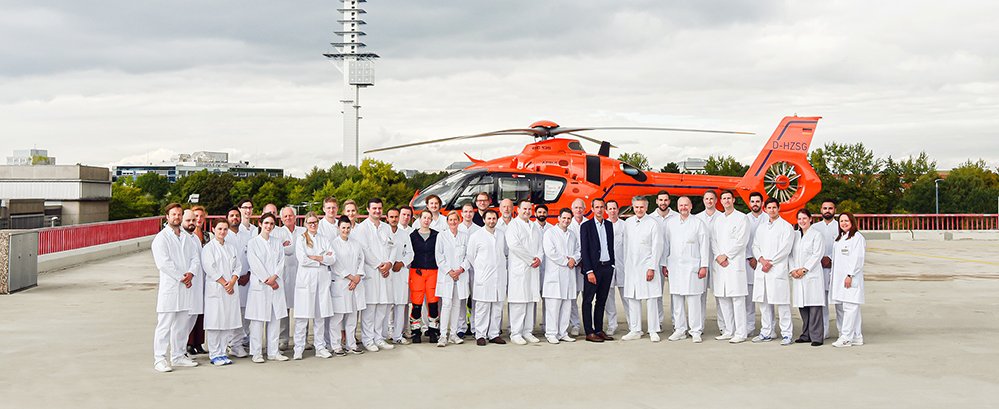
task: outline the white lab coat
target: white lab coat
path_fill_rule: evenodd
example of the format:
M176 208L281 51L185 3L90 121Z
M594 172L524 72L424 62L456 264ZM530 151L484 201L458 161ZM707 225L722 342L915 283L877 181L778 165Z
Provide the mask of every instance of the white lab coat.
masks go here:
M169 227L164 227L156 236L151 245L154 261L159 272L159 280L157 302L157 312L162 313L186 311L190 311L194 294L193 290L194 286L188 288L180 282L192 266L191 261L185 254L185 243L193 238L181 230L179 236Z
M337 237L339 237L339 229L337 221L329 222L325 217L321 217L319 223L317 233L318 236L323 236L330 242Z
M285 297L284 283L282 277L284 273L284 258L282 242L278 238L271 236L266 240L258 234L248 244L247 256L250 267L251 275L249 283L249 293L244 317L248 320L270 322L272 313L279 319L287 317L288 313L288 308ZM277 276L278 289L274 290L264 282L273 275Z
M357 225L349 237L356 239L364 254L364 277L365 301L369 304L391 304L393 300L390 294L391 287L389 278L383 277L377 268L379 264L391 261L396 241L389 225L383 222L379 223L377 228L370 219L366 219Z
M761 212L759 216L756 216L751 213L746 214L748 225L749 236L746 247L747 279L749 283L753 283L755 276L755 270L749 266L749 259L754 258L753 248L753 244L755 240L756 232L759 226L762 221L768 219L768 217L766 213Z
M504 235L501 231L495 230L493 234L484 228L474 233L469 239L466 254L466 259L471 265L475 273L475 277L471 292L473 300L479 302L502 302L506 299L507 278L505 249L506 245Z
M648 213L648 216L657 220L661 223L661 227L664 237L663 245L668 247L670 243L666 240L667 234L667 228L666 224L668 220L672 219L678 216L678 212L669 209L667 214L664 216L660 215L657 208ZM660 261L660 266L667 266L667 259L669 252L664 248Z
M190 315L194 315L203 314L205 297L204 286L204 274L201 262L201 254L203 247L200 240L196 235L182 231L182 233L187 235L184 241L184 251L185 257L190 263L190 270L194 276L192 280L191 295L192 293Z
M226 292L223 285L216 281L221 278L228 282L234 276L240 276L243 268L237 255L239 251L236 244L227 239L224 245L220 243L216 239L212 239L202 250L202 265L205 275L204 329L209 330L226 330L242 328L242 321L239 295L235 292L231 295Z
M625 262L624 241L625 221L619 218L616 222L613 222L614 252L615 256L614 265L614 276L610 286L614 287L624 287L624 271Z
M746 271L746 244L749 234L747 217L742 213L734 209L731 214L727 215L723 212L716 212L712 222L709 226L711 246L710 263L711 284L715 297L744 297L748 295L748 284ZM728 258L728 267L723 267L716 262L716 257L724 253Z
M234 241L238 251L237 256L240 260L242 271L241 276L249 272L250 267L247 257L247 249L250 240L258 234L257 227L253 225L249 230L241 224L237 226L237 232L230 231L227 235L227 241ZM240 295L240 304L241 308L245 308L248 296L249 285L240 285L236 284Z
M508 277L508 302L515 303L524 303L539 302L541 298L540 271L539 267L531 267L530 265L535 257L542 261L544 257L540 227L535 223L517 218L510 223L505 233L505 237L509 252Z
M763 272L763 263L758 263L754 275L753 302L781 305L790 304L790 289L789 260L794 241L794 231L791 225L782 218L778 217L774 222L769 219L762 221L757 229L753 253L757 259L761 257L771 261L773 265L769 272Z
M285 257L285 274L283 278L286 285L285 290L286 301L289 306L295 305L296 288L296 284L298 268L298 258L296 254L296 243L307 230L304 227L296 226L294 232L289 231L287 227L277 227L272 231L272 235L277 236L281 242L290 241L290 246L283 246L283 253Z
M438 213L438 217L432 220L429 227L433 230L437 231L439 233L449 230L447 223L447 216L441 213Z
M864 280L863 269L866 250L866 240L862 234L858 232L852 238L848 239L844 236L834 243L834 252L832 282L830 289L830 299L833 304L847 303L858 304L864 304ZM853 277L850 288L845 288L844 284L846 277L851 273Z
M312 319L329 317L333 315L332 280L330 269L336 258L329 240L324 236L317 235L311 237L314 246L309 247L303 235L310 234L306 231L298 237L294 247L295 251L297 274L294 291L295 295L293 303L296 318ZM321 256L323 260L319 262L307 256ZM317 309L320 317L315 317Z
M706 291L707 275L703 279L698 277L698 272L701 267L708 267L710 263L709 254L709 242L707 232L707 228L699 218L688 216L685 221L681 216L667 218L665 222L666 234L669 255L667 259L669 290L670 294L677 295L700 295Z
M640 219L636 215L625 221L624 251L625 257L625 274L624 297L637 300L658 298L663 296L662 276L660 272L660 265L661 255L664 250L663 240L664 236L661 231L661 221L646 216ZM646 281L647 273L650 269L654 271L652 281Z
M369 280L364 279L365 271L365 254L355 237L352 233L345 242L340 236L330 240L331 246L336 259L332 266L334 278L333 289L333 312L337 314L352 313L366 309L367 305L365 286L368 284ZM350 281L345 278L350 274L362 276L362 279L353 291L349 290Z
M835 242L835 240L839 233L839 225L835 218L834 218L832 222L827 224L824 220L814 223L810 229L814 229L822 234L824 241L824 257L829 257L832 262L834 260L833 249ZM824 268L825 287L827 290L831 288L831 278L832 268Z
M577 243L581 250L581 231L580 233L581 224L590 219L584 217L581 222L577 222L576 218L572 218L568 227L569 230L573 231L577 240ZM581 292L584 287L584 282L585 280L581 270L582 268L581 264L577 264L575 268L576 278L576 291Z
M459 231L454 234L448 229L437 234L437 240L435 248L435 257L438 268L435 296L445 299L452 299L456 294L458 299L467 299L470 294L468 275L470 263L465 259L469 237L466 233ZM448 273L452 270L456 270L460 267L465 270L455 281Z
M564 231L559 227L549 229L544 233L543 240L545 275L542 293L543 298L567 300L575 299L577 292L576 282L578 273L575 268L568 268L568 258L572 258L579 264L581 257L581 252L578 239L573 231L568 229Z
M794 307L819 306L826 306L826 298L824 282L824 274L821 267L821 260L825 249L824 239L821 232L813 228L809 228L803 236L796 231L794 235L794 245L790 262L790 271L802 268L808 269L801 279L791 278L792 303Z
M394 239L396 244L393 248L392 262L402 262L404 266L397 272L392 270L389 277L390 291L390 304L399 305L408 305L410 296L408 283L410 274L409 265L412 263L414 255L410 235L413 229L399 225L396 230Z
M483 227L477 225L473 223L469 225L465 225L464 223L460 223L458 227L459 232L463 232L467 234L470 238L472 236L471 235Z

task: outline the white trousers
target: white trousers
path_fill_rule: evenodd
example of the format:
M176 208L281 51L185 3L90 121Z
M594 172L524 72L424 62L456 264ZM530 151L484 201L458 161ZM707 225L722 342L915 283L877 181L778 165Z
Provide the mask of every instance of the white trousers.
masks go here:
M170 349L172 359L180 357L186 353L186 343L189 332L182 331L187 325L188 311L179 311L181 312L157 313L157 325L154 330L153 348L154 356L154 363L162 360L166 360L168 349Z
M605 310L607 319L606 332L609 334L613 334L618 329L618 320L617 305L615 293L615 288L617 289L621 299L624 311L624 315L627 319L627 304L624 298L624 287L617 287L611 286L605 306Z
M703 334L704 312L701 308L700 295L671 295L672 317L674 330L680 332L688 331L692 335L699 335Z
M461 318L459 322L459 326L458 330L462 331L467 328L474 328L475 300L466 299L466 305L463 306L461 310ZM467 304L470 303L470 306Z
M861 330L862 318L859 304L844 302L836 305L837 317L837 323L842 316L842 324L838 327L840 328L839 335L839 339L858 340L863 338Z
M271 319L268 321L251 321L250 326L250 351L251 355L256 356L261 355L263 347L265 327L266 325L266 344L268 357L274 357L278 355L279 351L280 319L277 318L273 311L271 311Z
M289 341L290 331L291 333L290 326L291 320L293 315L289 311L289 315L284 318L280 319L280 329L279 340L281 344L287 344Z
M752 300L753 288L754 288L753 284L748 284L748 294L745 298L746 309L747 327L747 335L752 333L756 328L756 305Z
M627 303L629 331L633 333L642 333L641 319L642 311L641 305L643 300L629 298L625 298L625 302ZM649 333L657 333L661 331L660 322L658 318L659 309L655 298L645 300L646 306L647 324Z
M226 356L226 347L230 345L235 345L234 342L239 340L243 337L242 328L226 330L206 330L206 339L208 346L209 357L213 359L219 357Z
M330 319L330 326L327 331L331 341L331 349L335 351L341 349L344 344L344 335L346 338L346 346L349 350L357 347L356 336L356 332L358 321L358 313L335 313ZM362 340L363 338L363 326L362 328ZM369 309L374 305L369 305ZM368 310L367 308L360 313ZM343 329L343 334L340 333Z
M747 322L746 315L746 309L745 305L746 300L746 296L738 296L734 297L716 297L719 304L719 309L722 317L721 321L728 323L725 327L729 332L723 334L737 338L746 338L748 333L746 326Z
M245 347L249 344L250 324L250 320L245 318L246 314L245 313L245 307L241 307L241 317L243 317L242 321L243 325L243 335L242 343Z
M570 317L570 311L572 307L571 300L566 299L548 298L544 298L545 320L545 336L559 338L567 337Z
M307 340L307 334L309 318L295 318L294 345L294 350L296 354L303 354ZM313 342L316 352L326 347L325 341L326 333L326 318L320 317L313 319Z
M499 336L500 332L500 327L502 319L502 302L493 302L475 301L475 314L474 321L476 338L484 338L488 340Z
M196 314L189 314L183 321L184 326L182 330L186 337L190 335L196 323L198 315ZM186 350L187 338L185 338L183 344Z
M383 337L387 339L392 339L396 341L401 341L403 338L403 329L408 326L407 312L407 304L390 304L387 312L388 318L392 323L391 331L389 332L386 326L386 332L383 333Z
M441 297L440 339L448 339L449 335L456 336L457 332L463 331L465 327L460 325L461 318L466 307L466 299L460 299L457 295L457 291L452 291L452 297Z
M720 297L714 297L716 302L716 320L721 334L731 334L733 330L729 328L728 322L724 317L722 311L722 306ZM707 291L701 295L701 303L702 311L706 311ZM701 325L703 328L706 314L703 314L701 319L702 321Z
M825 290L825 296L824 300L826 300L822 306L823 328L823 334L824 338L829 338L829 306L828 302L829 298L829 292Z
M361 324L361 340L364 346L372 345L379 341L385 341L384 335L387 327L387 316L390 306L389 304L367 304L366 308L360 312Z
M571 327L574 328L579 329L581 326L580 309L578 304L578 300L581 291L581 287L577 291L574 298L571 299L570 322Z
M511 336L517 335L524 336L532 333L535 323L535 318L536 302L528 303L509 303L510 313L510 318Z
M779 320L780 334L783 337L793 337L792 330L791 309L789 304L777 304L759 303L761 318L761 328L760 335L770 337L774 337L774 308L776 308Z

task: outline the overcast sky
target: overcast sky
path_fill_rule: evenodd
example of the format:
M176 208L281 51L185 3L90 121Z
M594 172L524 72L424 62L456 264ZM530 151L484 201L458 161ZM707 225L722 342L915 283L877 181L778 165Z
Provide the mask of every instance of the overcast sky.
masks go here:
M999 23L999 3L985 1L827 2L683 0L591 1L433 1L371 0L365 4L368 49L383 56L376 63L376 86L362 90L361 149L528 125L542 118L567 126L645 126L700 127L757 132L757 136L717 137L674 133L604 132L589 135L617 143L623 151L643 151L655 167L690 157L725 154L750 163L783 115L822 115L813 144L862 141L881 156L904 157L925 150L946 169L973 157L999 166ZM232 160L249 160L256 166L281 167L299 177L314 165L326 167L342 159L341 76L321 54L332 50L340 1L160 0L0 1L0 157L31 146L46 149L62 164L112 165L158 162L176 153L206 150L229 152ZM434 170L464 158L462 151L486 159L520 152L528 137L434 145L374 155L401 168Z

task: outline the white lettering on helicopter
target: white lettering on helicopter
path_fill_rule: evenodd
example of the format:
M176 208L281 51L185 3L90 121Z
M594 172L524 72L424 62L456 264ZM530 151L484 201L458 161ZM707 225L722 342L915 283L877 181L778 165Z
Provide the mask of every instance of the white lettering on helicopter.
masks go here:
M778 141L774 141L772 144L772 150L800 151L803 152L807 151L808 147L808 143L801 141L786 141L782 142Z

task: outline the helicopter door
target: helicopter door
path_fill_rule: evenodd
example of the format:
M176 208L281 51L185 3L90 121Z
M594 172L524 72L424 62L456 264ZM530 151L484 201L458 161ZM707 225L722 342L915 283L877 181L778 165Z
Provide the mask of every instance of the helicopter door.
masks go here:
M497 201L508 199L512 200L515 204L522 200L531 200L531 187L532 178L528 175L512 174L498 177L498 188Z

